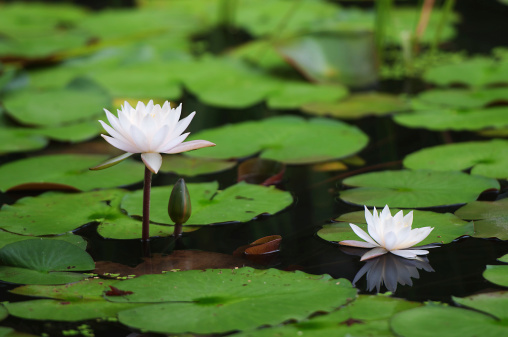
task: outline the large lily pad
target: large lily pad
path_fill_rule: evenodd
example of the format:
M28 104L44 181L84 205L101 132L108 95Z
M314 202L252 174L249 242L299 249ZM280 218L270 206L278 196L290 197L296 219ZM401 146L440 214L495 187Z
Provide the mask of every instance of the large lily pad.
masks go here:
M70 233L65 234L56 236L45 236L44 239L51 240L53 239L58 240L62 240L74 244L82 249L86 249L87 243L81 236ZM19 235L4 231L0 231L0 249L6 245L11 243L20 241L33 239L35 237L31 236Z
M490 88L473 90L457 89L438 89L428 90L418 95L416 99L424 103L428 103L436 106L460 108L465 109L479 108L485 106L490 103L497 102L507 102L508 92L508 88L504 87L498 88Z
M213 223L236 221L246 222L252 219L258 215L264 213L274 214L289 206L293 200L290 193L278 190L272 186L268 187L241 182L222 191L218 191L218 182L187 184L192 203L192 215L184 225L203 225ZM152 187L151 196L151 211L150 220L161 224L172 224L167 211L167 207L172 186ZM125 209L130 216L142 216L142 189L125 196L120 207Z
M455 215L463 219L470 220L474 220L475 233L474 236L485 238L496 237L503 240L508 240L508 199L502 199L494 202L480 201L475 201L467 204L455 212Z
M197 271L188 271L155 275L147 275L125 281L118 285L118 289L134 293L124 296L107 296L108 300L126 303L158 303L144 307L140 310L134 309L118 313L120 322L136 328L163 333L181 333L191 331L197 333L213 333L252 328L266 324L273 325L292 319L300 320L317 311L331 311L356 297L356 291L346 279L335 280L328 276L311 276L300 272L290 273L272 269L266 270L255 270L250 268Z
M12 117L23 124L43 126L51 126L86 120L104 113L102 109L111 105L111 99L109 94L92 82L84 80L79 80L71 83L68 87L62 89L46 90L45 91L30 89L21 90L5 97L3 103L7 113Z
M426 239L422 241L419 245L435 243L449 243L463 235L473 235L474 231L473 223L464 221L450 213L441 214L429 211L425 211L413 210L413 223L412 228L428 227L434 227L434 229ZM345 213L335 220L339 222L326 225L318 232L318 236L329 241L358 240L358 236L353 232L348 223L352 223L357 225L367 232L367 227L364 211ZM390 209L393 215L400 210L394 209ZM411 210L404 210L405 215Z
M78 321L99 318L115 317L118 312L124 310L139 306L139 304L121 303L113 303L105 300L103 297L104 292L112 289L108 286L115 286L119 281L113 280L92 279L70 284L53 286L43 285L29 285L16 288L10 292L23 295L41 297L48 297L53 299L40 299L4 304L11 315L21 318L28 319L43 320L66 321Z
M500 83L506 83L506 79L508 74L508 62L496 62L492 59L483 57L477 57L469 60L453 64L439 65L428 69L423 76L424 80L440 85L448 85L460 83L468 85L472 87L481 87L489 84Z
M90 222L101 220L106 218L111 220L115 218L115 213L112 212L112 207L108 206L106 202L120 197L126 192L121 190L106 190L75 194L69 194L52 192L48 192L37 197L29 197L23 198L13 205L4 205L0 212L0 216L1 228L10 232L26 235L38 235L61 234L74 230L79 227Z
M302 108L304 112L315 115L322 116L331 116L336 118L353 119L360 118L369 115L374 115L379 116L403 111L408 109L408 104L403 100L397 96L381 93L369 93L365 94L355 94L341 101L331 103L325 102L321 102L305 104Z
M344 185L358 187L352 189L340 191L340 199L355 204L380 207L387 205L391 207L408 208L420 208L460 204L474 201L482 192L492 189L498 190L500 186L497 180L480 176L469 175L459 172L445 172L420 170L416 171L403 170L399 171L385 171L362 174L348 178L343 181Z
M13 152L21 152L37 150L44 148L48 144L48 139L40 135L33 134L31 131L23 128L10 128L0 127L0 154L8 153Z
M303 105L315 102L332 102L343 98L348 95L348 91L346 87L339 85L320 85L304 82L282 82L279 90L269 96L267 103L270 108L275 109L295 109L299 108Z
M468 142L442 145L420 150L409 155L404 158L404 166L411 169L424 169L440 171L454 171L463 170L471 168L471 174L480 175L493 178L505 179L508 178L508 140L495 140L480 142Z
M85 251L73 244L60 240L31 239L17 242L9 244L0 249L0 260L3 264L0 267L0 279L6 282L26 284L60 284L78 281L85 278L84 274L72 273L69 271L80 271L93 270L95 266L93 260Z
M486 269L483 274L484 278L493 283L501 286L508 287L508 265L504 264L505 265L487 265ZM503 262L508 262L508 254L498 259Z
M389 326L389 320L395 313L399 312L417 307L421 305L420 303L407 301L382 295L372 296L360 295L356 300L334 312L329 314L315 317L308 320L292 324L243 332L236 335L239 337L266 337L270 336L285 337L296 336L301 335L310 337L333 336L338 336L342 337L351 336L393 336Z
M508 113L508 107L504 106L498 107L470 109L465 110L456 108L439 108L431 107L427 109L398 115L394 116L394 119L397 123L410 128L423 128L438 131L449 130L462 131L466 130L471 131L481 130L489 127L493 127L497 128L507 126L508 122L506 117Z
M435 304L428 304L427 306L404 311L395 315L392 319L390 325L394 332L398 335L410 337L431 337L436 335L436 330L441 335L453 337L472 337L479 336L494 337L503 336L508 333L508 327L491 316L477 312L458 308Z
M51 155L28 158L12 162L5 164L0 167L0 191L19 189L52 189L51 185L59 184L68 189L90 190L98 188L105 188L129 185L141 180L143 176L143 171L144 165L139 162L128 160L114 167L99 171L90 171L89 168L106 161L109 157L101 155L85 155L64 154L60 155Z
M202 158L194 158L182 155L172 155L170 156L166 156L163 161L160 170L162 172L173 172L179 175L190 176L195 176L203 174L208 174L223 171L231 168L236 165L236 161L230 161Z
M508 291L500 291L496 292L474 295L463 298L453 297L454 302L461 305L490 314L500 319L506 320L508 317Z
M363 148L368 140L367 136L357 128L341 122L318 118L311 119L307 121L301 118L293 116L272 117L264 120L246 122L233 125L228 125L194 134L192 139L206 139L217 144L216 147L203 149L188 154L192 156L224 159L245 157L261 151L260 157L292 164L306 164L350 156Z

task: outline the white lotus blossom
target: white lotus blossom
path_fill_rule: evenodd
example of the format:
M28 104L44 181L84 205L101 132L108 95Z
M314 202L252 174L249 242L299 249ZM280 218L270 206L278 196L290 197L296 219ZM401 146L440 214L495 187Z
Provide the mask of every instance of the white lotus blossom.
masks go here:
M113 165L136 153L141 153L141 158L148 169L154 173L158 172L162 163L161 153L173 154L216 145L211 142L203 140L184 141L190 133L183 133L190 123L195 114L195 111L180 121L181 110L182 104L173 110L167 100L162 107L151 100L146 106L142 101L138 102L135 109L126 101L118 112L118 118L104 108L110 126L101 120L99 121L110 136L100 135L115 148L128 152L93 169L102 169Z
M374 207L372 215L365 206L365 216L368 227L368 234L356 225L350 223L351 228L359 237L365 241L346 240L338 242L343 245L365 248L373 248L362 256L361 261L376 257L389 252L405 258L414 259L419 255L423 255L428 254L428 251L411 247L421 242L429 235L433 228L427 227L411 229L413 218L413 213L411 210L405 217L400 210L393 218L387 205L382 212L378 213ZM432 245L426 245L418 248L433 248L438 246Z

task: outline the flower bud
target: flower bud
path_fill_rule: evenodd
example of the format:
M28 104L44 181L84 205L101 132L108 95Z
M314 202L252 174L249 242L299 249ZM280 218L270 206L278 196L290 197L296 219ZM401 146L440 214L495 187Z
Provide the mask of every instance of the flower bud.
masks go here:
M191 214L191 204L190 195L186 186L184 179L180 178L175 184L171 193L168 206L168 213L172 221L176 224L182 224L186 222L189 218Z

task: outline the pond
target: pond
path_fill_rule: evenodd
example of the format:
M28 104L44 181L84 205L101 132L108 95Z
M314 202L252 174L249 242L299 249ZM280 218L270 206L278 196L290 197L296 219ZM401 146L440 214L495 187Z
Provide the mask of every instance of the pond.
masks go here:
M139 1L134 5L112 1L87 8L65 3L9 2L0 6L0 212L0 336L9 336L395 336L501 336L508 335L508 192L508 45L500 36L507 31L507 1L420 1L419 6L391 1L245 0ZM412 226L412 231L391 227L395 222ZM149 214L149 241L142 238ZM179 222L183 223L181 236L172 235ZM399 248L388 248L396 235ZM150 212L145 208L149 194Z

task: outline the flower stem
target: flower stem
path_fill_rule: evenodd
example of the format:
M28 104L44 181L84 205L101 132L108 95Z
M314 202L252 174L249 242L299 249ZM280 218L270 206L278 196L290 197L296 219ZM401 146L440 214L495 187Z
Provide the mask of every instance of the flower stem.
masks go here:
M179 238L181 236L183 227L182 224L183 223L175 223L173 236L176 238Z
M142 227L142 241L145 242L149 241L149 234L150 200L150 194L151 188L152 172L145 166L144 182L143 197L143 204Z

